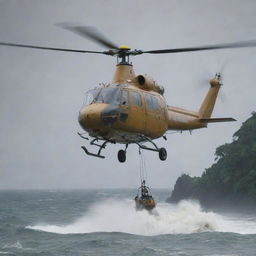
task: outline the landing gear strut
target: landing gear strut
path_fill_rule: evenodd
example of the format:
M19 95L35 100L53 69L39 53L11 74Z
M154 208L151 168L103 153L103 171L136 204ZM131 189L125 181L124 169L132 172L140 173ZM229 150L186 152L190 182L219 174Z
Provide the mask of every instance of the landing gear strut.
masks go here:
M146 141L150 142L154 147L155 148L151 148L144 145L139 144L141 143L136 143L139 147L139 148L152 151L155 151L159 153L159 159L163 161L167 159L167 152L165 148L158 148L157 146L151 139L144 136L142 138Z
M87 155L94 156L94 157L103 158L104 160L105 156L101 155L101 153L102 149L106 149L105 148L108 143L112 143L115 144L115 142L113 141L107 140L103 140L103 143L101 144L95 143L101 139L98 138L93 139L90 143L90 145L92 145L98 147L99 147L99 149L97 153L91 153L85 146L81 146L81 147ZM84 139L88 140L88 138L84 136L82 135L84 134L78 133L79 136Z
M131 143L137 144L140 150L141 149L148 150L158 152L160 160L164 161L165 160L167 159L167 152L165 148L158 148L156 144L149 138L144 136L141 136L141 141L143 142L132 142ZM109 143L115 144L117 142L110 140L106 140L98 138L94 138L90 143L90 144L99 148L97 153L93 153L91 152L84 146L81 147L87 155L88 155L100 158L105 158L105 156L101 155L101 152L106 146ZM127 143L124 150L119 150L117 155L119 162L124 163L126 160L126 153L129 143ZM141 143L144 142L150 142L153 146L154 147L149 147L142 144ZM89 140L89 139L82 134L78 133L79 136L84 139ZM102 144L95 143L99 141L103 141Z

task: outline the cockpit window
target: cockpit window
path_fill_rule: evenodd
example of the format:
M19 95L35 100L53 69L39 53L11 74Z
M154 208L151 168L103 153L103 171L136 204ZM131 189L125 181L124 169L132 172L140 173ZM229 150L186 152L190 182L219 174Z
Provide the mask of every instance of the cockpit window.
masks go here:
M120 94L120 88L114 87L102 87L104 88L99 88L91 90L86 93L86 100L85 104L88 105L94 103L100 103L115 104L119 104Z
M122 90L121 105L128 106L129 104L129 100L128 91L126 90Z

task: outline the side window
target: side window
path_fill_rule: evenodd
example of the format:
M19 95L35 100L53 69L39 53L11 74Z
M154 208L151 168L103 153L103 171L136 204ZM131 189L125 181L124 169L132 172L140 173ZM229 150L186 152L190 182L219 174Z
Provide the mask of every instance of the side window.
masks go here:
M128 91L126 90L122 90L121 105L128 106L129 104L128 95Z
M142 105L141 97L139 93L135 91L131 91L131 95L132 101L135 106L141 107Z
M146 94L146 100L147 108L151 110L153 110L153 106L151 96L148 94Z
M159 108L158 104L158 100L157 97L152 96L148 94L146 94L146 98L147 108L151 110L155 110Z
M159 108L158 104L158 100L157 97L151 96L152 100L153 106L154 109L158 109Z

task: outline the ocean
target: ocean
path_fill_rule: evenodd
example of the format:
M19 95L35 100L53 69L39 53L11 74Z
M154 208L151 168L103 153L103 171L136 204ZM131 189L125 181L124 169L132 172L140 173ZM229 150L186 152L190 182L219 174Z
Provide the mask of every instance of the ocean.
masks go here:
M136 189L107 189L105 190L66 190L60 191L56 190L42 191L0 191L0 255L49 256L93 256L104 255L133 256L137 255L178 256L237 256L256 255L256 216L252 214L224 214L203 210L198 202L190 201L183 201L178 204L169 204L164 201L170 194L170 190L152 190L153 195L157 201L157 207L151 215L146 211L136 211L133 199L136 194Z

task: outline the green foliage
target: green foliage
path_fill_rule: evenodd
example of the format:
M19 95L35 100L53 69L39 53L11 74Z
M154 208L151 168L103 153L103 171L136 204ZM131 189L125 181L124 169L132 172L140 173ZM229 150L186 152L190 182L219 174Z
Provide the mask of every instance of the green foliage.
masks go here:
M200 178L196 177L193 177L193 178L186 174L182 174L182 176L177 179L172 196L173 201L178 201L182 198L180 198L181 194L183 198L189 198L194 196L191 193L192 190L193 192L196 188L197 180Z
M256 202L256 112L253 112L251 117L243 123L241 127L233 136L233 142L222 145L217 148L215 154L215 163L203 173L201 177L191 177L185 174L178 178L171 197L169 201L177 201L186 198L194 198L198 199L203 203L208 203L219 200L225 201L231 201L235 202L239 197L239 200L244 200L252 202Z

